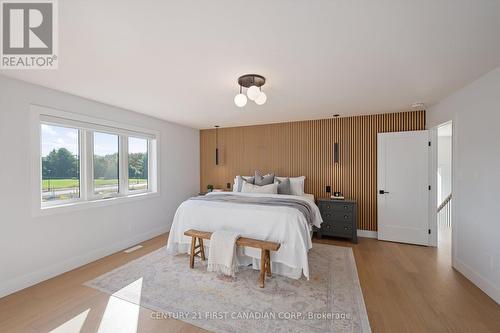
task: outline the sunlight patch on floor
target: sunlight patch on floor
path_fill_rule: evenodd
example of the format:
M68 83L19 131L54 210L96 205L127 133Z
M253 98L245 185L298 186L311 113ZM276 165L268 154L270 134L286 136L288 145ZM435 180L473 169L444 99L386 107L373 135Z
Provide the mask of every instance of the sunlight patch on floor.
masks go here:
M90 308L89 308L78 315L67 321L58 327L48 333L79 333L82 328L85 321L90 311Z
M101 321L98 331L98 333L136 333L137 329L140 307L140 302L143 278L141 278L133 282L116 292L110 297ZM120 297L122 297L132 301L126 301Z

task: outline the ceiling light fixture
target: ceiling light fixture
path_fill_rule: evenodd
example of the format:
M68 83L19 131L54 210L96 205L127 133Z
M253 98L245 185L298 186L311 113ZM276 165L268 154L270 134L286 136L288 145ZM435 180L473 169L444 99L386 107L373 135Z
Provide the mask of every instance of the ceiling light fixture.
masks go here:
M244 107L247 103L247 98L253 101L258 105L263 105L267 100L267 95L263 92L261 87L265 84L266 80L263 76L255 74L246 74L238 78L238 82L240 90L239 93L235 96L234 101L235 105L239 107ZM246 97L242 92L243 87L247 88Z

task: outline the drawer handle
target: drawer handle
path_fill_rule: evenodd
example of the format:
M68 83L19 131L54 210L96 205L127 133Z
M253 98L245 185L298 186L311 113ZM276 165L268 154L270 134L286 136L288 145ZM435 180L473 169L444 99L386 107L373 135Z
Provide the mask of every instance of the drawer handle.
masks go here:
M344 219L348 219L350 217L348 215L344 215Z
M329 205L326 206L328 210L329 209L332 207Z
M332 215L328 213L327 212L326 217L330 217Z
M348 206L344 206L344 209L347 210L348 208Z
M349 227L347 226L344 227L345 230L349 230Z

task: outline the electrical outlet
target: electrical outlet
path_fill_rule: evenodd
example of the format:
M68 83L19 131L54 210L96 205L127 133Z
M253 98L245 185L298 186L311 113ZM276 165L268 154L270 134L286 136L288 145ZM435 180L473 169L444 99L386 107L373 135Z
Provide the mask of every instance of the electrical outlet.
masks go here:
M231 187L231 183L228 182L226 185L227 189L230 189Z
M331 186L329 185L327 185L325 190L327 194L328 193L331 193Z

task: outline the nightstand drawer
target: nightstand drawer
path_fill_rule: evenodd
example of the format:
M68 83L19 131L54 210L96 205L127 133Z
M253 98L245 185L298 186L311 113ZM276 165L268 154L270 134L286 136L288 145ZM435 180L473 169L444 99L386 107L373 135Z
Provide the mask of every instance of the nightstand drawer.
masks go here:
M341 222L339 223L345 222L349 222L353 220L353 216L352 212L333 211L329 210L331 211L321 211L321 215L324 221Z
M320 209L323 211L348 212L352 212L353 210L353 205L348 203L344 203L337 201L337 202L332 200L330 201L324 201L320 202Z
M321 226L321 230L322 234L334 236L345 237L351 238L353 234L353 229L352 224L348 223L335 223L323 222Z
M353 228L352 224L348 223L350 224L337 224L336 227L337 231L337 235L347 237L352 237L353 232Z

